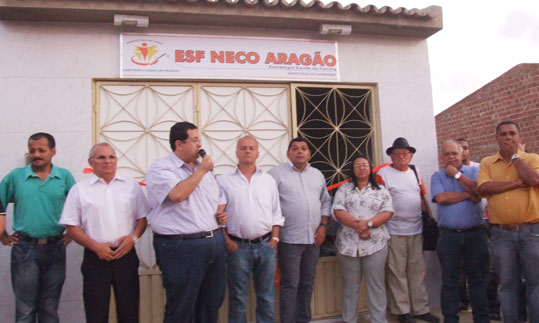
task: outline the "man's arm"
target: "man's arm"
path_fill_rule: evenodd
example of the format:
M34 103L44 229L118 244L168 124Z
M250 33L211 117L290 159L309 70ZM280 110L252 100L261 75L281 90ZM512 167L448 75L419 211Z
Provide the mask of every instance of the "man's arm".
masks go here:
M434 199L436 203L443 205L448 205L456 203L463 201L467 199L472 199L476 204L477 202L472 198L475 197L468 192L443 192L445 193L440 193L434 196Z
M110 261L114 260L114 256L113 251L110 244L106 243L101 243L96 241L91 238L78 226L66 225L67 233L77 242L81 245L91 250L97 254L99 258L106 261Z
M470 194L470 198L474 199L474 197L478 200L480 200L479 194L477 190L477 182L463 174L462 174L458 180L457 180L462 187ZM454 178L454 176L460 171L455 167L450 165L446 167L446 174L450 177ZM441 202L436 202L439 203ZM457 202L452 202L455 203ZM451 204L453 203L448 203Z
M520 158L516 158L512 160L512 162L518 172L519 178L523 183L525 185L533 187L539 187L539 175L538 171L534 170L531 166L527 164Z
M279 225L274 225L272 228L271 237L269 242L268 243L269 246L277 250L278 245L278 241L275 239L273 238L279 238L279 235L281 226Z
M516 181L502 182L496 182L492 181L483 183L478 187L478 191L480 195L485 196L502 193L515 189L527 187L520 179Z
M315 242L314 243L315 246L320 246L324 242L327 231L327 226L329 222L329 216L322 216L320 225L317 228L314 235Z
M206 173L210 171L213 167L213 163L209 155L203 158L203 159L199 167L191 176L186 179L181 181L173 188L168 195L168 199L174 202L178 203L183 201L188 198L190 194L194 191Z

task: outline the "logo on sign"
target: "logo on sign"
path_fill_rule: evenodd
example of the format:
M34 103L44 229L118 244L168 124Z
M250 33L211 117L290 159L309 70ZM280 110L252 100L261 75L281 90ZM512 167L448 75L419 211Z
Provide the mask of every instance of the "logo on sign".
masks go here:
M146 42L142 42L139 46L135 46L134 54L130 60L135 64L144 66L153 65L159 61L159 57L154 57L159 51L156 44L151 45Z

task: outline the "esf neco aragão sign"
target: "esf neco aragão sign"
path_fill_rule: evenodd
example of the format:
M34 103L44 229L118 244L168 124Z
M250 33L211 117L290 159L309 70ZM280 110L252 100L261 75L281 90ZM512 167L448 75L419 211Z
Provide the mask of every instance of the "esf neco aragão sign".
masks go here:
M337 43L328 41L314 41L298 39L252 38L206 36L150 34L134 34L126 33L120 35L120 78L198 78L297 80L313 80L338 81L338 70Z

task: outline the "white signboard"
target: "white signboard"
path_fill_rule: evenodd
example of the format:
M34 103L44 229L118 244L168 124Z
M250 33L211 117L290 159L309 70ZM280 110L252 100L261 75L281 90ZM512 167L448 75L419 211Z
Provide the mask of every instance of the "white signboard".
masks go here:
M244 79L301 80L339 81L337 49L337 43L330 41L317 41L297 39L257 38L213 36L188 35L136 34L126 33L120 35L120 77L125 78L203 78Z

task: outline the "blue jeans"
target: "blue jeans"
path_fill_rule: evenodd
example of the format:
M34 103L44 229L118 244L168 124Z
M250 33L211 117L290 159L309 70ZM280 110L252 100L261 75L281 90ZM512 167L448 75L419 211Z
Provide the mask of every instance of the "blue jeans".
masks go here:
M445 229L441 229L440 232L437 247L437 252L442 268L442 281L441 304L445 322L458 322L459 318L458 314L460 301L459 279L461 271L461 264L464 264L465 272L468 279L469 293L469 301L472 308L474 322L490 322L489 317L489 310L487 298L487 288L485 279L489 256L486 232L482 226L468 231L459 232L455 230Z
M528 301L529 322L539 322L539 288L539 223L535 224L526 226L517 231L509 231L493 226L491 243L492 247L492 257L494 269L498 274L500 280L499 297L505 322L518 322L519 294L520 278L522 273L526 283L526 297Z
M11 275L12 285L15 296L16 314L15 318L17 323L32 323L38 321L41 323L59 322L59 317L57 312L63 284L65 280L65 263L66 259L65 248L62 238L58 240L43 245L21 240L13 246L11 253Z
M270 246L265 242L250 244L248 243L238 242L238 249L233 253L228 255L227 264L229 295L229 322L234 323L238 322L243 323L247 323L246 313L247 301L249 289L250 275L252 271L257 301L256 304L256 323L274 323L275 274L276 256L276 250Z
M183 322L190 323L194 321L198 323L217 322L218 318L218 311L223 302L226 286L226 254L223 234L219 231L211 238L203 238L187 240L172 240L154 235L153 243L156 255L156 261L162 273L163 286L166 293L166 299L164 323L179 323Z

